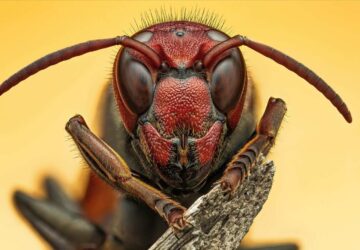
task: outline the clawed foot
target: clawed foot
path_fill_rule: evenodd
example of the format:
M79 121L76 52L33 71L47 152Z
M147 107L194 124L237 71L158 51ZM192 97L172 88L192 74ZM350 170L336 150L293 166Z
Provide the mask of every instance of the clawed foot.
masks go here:
M168 224L172 229L174 233L178 233L184 230L189 224L184 217L184 214L186 210L186 208L182 206L178 203L175 201L168 198L164 199L161 199L156 202L155 207L155 208L163 218L167 221Z
M171 211L168 216L168 221L169 225L175 233L180 233L178 232L182 231L189 225L184 217L184 214L185 210L179 209L175 209Z
M222 189L223 193L226 198L231 199L234 197L235 193L239 187L241 182L243 181L245 177L242 173L239 168L235 168L229 170L225 172L223 176L218 183Z

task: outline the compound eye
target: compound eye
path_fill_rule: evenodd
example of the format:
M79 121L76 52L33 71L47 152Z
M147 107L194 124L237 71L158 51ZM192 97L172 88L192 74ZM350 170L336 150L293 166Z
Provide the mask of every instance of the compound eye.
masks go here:
M134 59L125 49L122 53L118 67L119 76L118 83L120 88L121 95L127 107L133 112L139 115L147 111L151 104L153 96L153 91L154 87L151 75L148 69L140 62Z
M215 66L211 77L210 84L210 90L214 104L222 112L227 113L233 109L239 101L243 87L244 81L244 64L243 59L238 49L232 49L230 55L226 57L222 60Z

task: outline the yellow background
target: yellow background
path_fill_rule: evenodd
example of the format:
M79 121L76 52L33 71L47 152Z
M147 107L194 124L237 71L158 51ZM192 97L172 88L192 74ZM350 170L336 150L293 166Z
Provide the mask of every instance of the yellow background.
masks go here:
M268 201L253 225L249 240L253 242L296 241L305 249L359 249L360 203L359 199L360 181L359 135L360 105L359 97L360 85L359 67L360 53L360 2L288 2L284 1L276 2L226 2L208 1L164 2L139 1L99 2L93 1L67 2L26 1L20 2L0 2L0 80L4 80L19 69L35 59L57 49L90 39L111 37L129 32L133 19L139 19L141 13L151 8L168 7L203 7L223 15L234 36L239 33L284 51L310 67L327 81L347 102L353 114L354 121L350 126L323 97L304 81L282 67L246 48L242 49L250 69L257 83L261 99L259 109L262 113L269 96L282 97L288 104L288 113L276 145L270 157L276 162L277 171L273 188ZM55 175L75 197L80 195L83 189L83 178L88 171L81 162L72 142L68 140L64 126L69 117L77 113L82 114L94 130L98 132L95 114L100 92L111 71L112 61L117 48L111 48L68 61L33 76L0 98L0 249L45 249L45 245L18 216L11 203L11 194L16 187L35 194L41 194L40 181L45 174Z

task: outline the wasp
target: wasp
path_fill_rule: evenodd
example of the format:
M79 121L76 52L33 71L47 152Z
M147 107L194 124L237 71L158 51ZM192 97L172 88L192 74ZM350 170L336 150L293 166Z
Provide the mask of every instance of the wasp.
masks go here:
M66 128L82 156L95 175L91 176L85 197L80 205L68 197L53 179L46 179L47 199L36 199L20 191L15 192L14 199L17 208L36 230L56 249L146 249L169 227L176 231L182 231L188 224L183 214L196 198L207 192L214 183L218 183L230 197L249 174L256 161L260 158L267 155L272 147L286 111L286 104L282 99L271 97L259 122L255 113L256 107L254 85L239 47L245 46L285 67L311 84L331 102L348 122L352 121L351 113L342 99L327 83L307 67L280 51L241 35L231 37L221 30L205 22L190 20L163 20L138 30L134 35L87 41L51 53L35 61L14 74L0 85L0 95L32 75L53 65L80 55L117 45L121 45L114 61L111 88L104 96L106 100L103 115L104 133L101 138L93 133L82 116L76 115L67 122ZM122 192L121 198L115 197L114 192ZM111 209L106 205L115 203L116 209ZM113 112L112 105L117 105L118 110Z

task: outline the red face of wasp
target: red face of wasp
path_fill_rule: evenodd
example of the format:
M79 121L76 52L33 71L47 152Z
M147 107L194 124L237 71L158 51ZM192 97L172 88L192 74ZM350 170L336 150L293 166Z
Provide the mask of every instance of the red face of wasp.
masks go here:
M212 68L199 70L194 67L195 62L202 59L206 52L220 42L226 40L228 36L221 32L204 25L190 22L170 22L155 25L137 33L133 38L144 43L156 51L168 66L166 71L159 72L150 65L149 59L137 51L126 48L120 51L117 57L114 70L114 85L121 117L125 126L129 133L139 138L143 152L158 174L165 183L172 187L180 189L189 189L200 185L211 172L213 164L221 151L227 133L234 129L239 119L242 107L242 95L246 82L246 78L243 59L238 49L232 49L220 56Z

